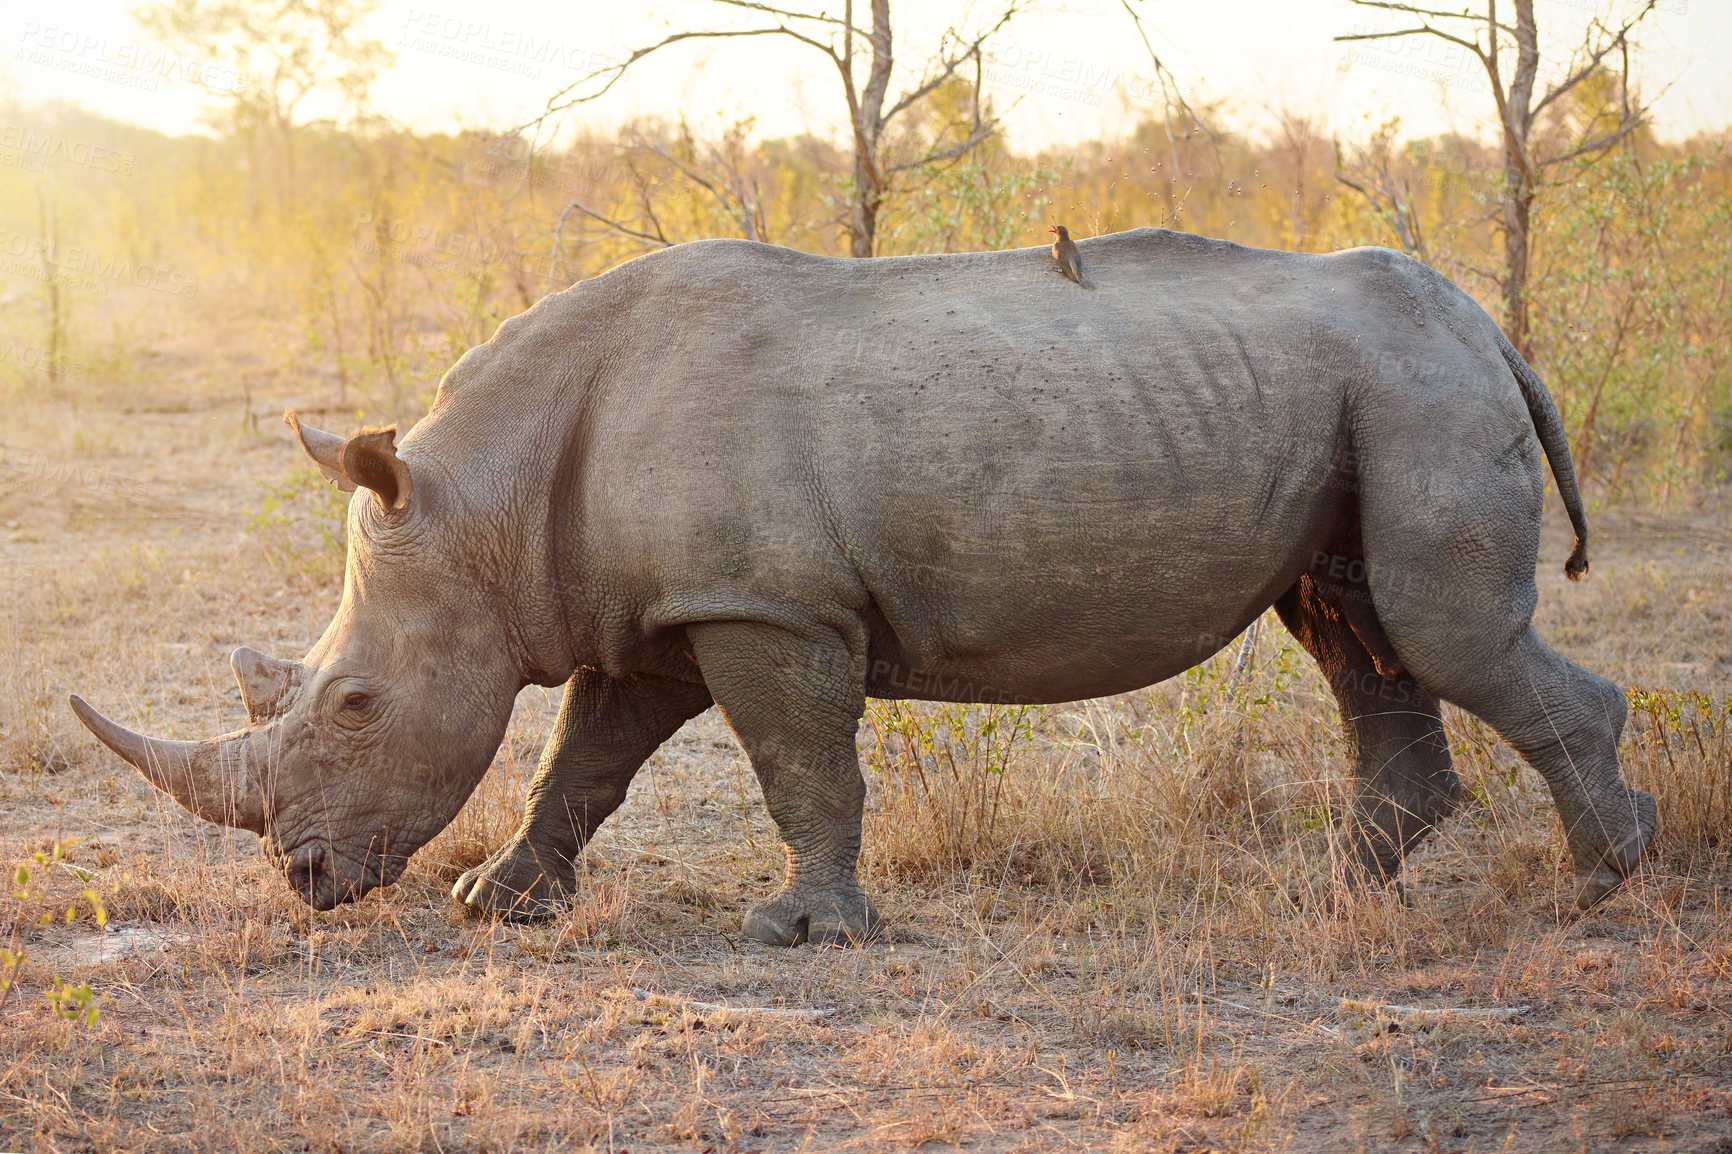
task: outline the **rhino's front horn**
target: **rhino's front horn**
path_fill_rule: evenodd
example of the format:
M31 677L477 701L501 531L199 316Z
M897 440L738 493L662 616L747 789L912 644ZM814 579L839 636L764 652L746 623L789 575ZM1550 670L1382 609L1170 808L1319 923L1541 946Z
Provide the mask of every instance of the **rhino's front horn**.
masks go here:
M77 695L70 695L70 705L84 726L119 756L140 771L154 785L175 799L183 808L206 820L263 834L265 828L262 766L253 764L253 733L242 731L204 742L168 741L148 738L110 721Z

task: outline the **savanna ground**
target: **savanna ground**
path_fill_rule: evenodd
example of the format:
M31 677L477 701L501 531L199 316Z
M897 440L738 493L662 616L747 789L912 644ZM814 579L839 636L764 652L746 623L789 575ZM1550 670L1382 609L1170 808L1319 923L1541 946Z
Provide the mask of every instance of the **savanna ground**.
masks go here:
M0 860L45 854L8 921L26 960L0 1016L0 1150L827 1150L831 1149L1732 1150L1732 877L1721 836L1732 813L1726 692L1732 680L1732 523L1712 498L1681 514L1600 512L1591 578L1569 587L1558 572L1566 544L1548 516L1539 628L1563 653L1639 691L1625 743L1626 773L1661 797L1662 839L1640 878L1590 916L1570 917L1571 875L1559 826L1537 777L1477 721L1451 712L1449 730L1471 800L1409 864L1406 906L1390 894L1342 898L1333 884L1341 752L1333 704L1313 667L1271 617L1236 681L1237 645L1176 682L1116 699L1021 711L874 705L860 733L870 786L865 877L894 925L892 941L856 949L771 949L740 938L740 914L778 880L782 857L743 755L713 711L689 724L653 758L585 858L576 906L544 925L496 925L459 915L447 887L509 832L557 697L528 689L492 772L459 819L392 888L323 916L302 906L247 836L190 819L75 726L64 695L76 690L122 721L159 736L208 736L245 720L225 657L240 643L298 657L323 629L340 591L332 504L272 414L309 392L223 333L149 346L132 381L16 400L0 470L0 676L8 711L0 800ZM45 996L57 978L95 991L95 1024L55 1017ZM107 911L99 930L85 886Z

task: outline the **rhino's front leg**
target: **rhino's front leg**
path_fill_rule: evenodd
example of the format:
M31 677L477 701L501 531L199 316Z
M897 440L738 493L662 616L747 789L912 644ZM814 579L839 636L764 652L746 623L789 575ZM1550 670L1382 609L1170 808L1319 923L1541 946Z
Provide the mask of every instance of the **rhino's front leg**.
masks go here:
M453 886L453 896L478 911L520 919L547 916L569 901L575 877L575 859L600 824L619 807L639 766L685 722L711 704L704 685L648 676L613 678L593 670L579 669L567 683L558 716L533 779L523 821L511 839L485 862L463 874Z
M720 623L689 627L687 631L709 690L748 755L788 851L788 867L780 892L749 911L742 926L746 935L775 945L795 945L805 941L838 944L863 942L878 933L882 923L857 878L865 789L855 745L856 728L864 709L864 656L852 654L837 635L802 637L776 627L751 623Z

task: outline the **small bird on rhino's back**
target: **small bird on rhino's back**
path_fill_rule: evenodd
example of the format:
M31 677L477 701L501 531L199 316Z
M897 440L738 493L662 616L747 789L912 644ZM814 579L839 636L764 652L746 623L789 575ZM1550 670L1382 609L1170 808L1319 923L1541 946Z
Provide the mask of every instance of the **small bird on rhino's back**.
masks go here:
M1049 226L1049 232L1056 234L1057 238L1051 248L1052 255L1059 268L1067 278L1085 288L1092 288L1083 277L1079 252L1068 231L1067 227L1062 225Z

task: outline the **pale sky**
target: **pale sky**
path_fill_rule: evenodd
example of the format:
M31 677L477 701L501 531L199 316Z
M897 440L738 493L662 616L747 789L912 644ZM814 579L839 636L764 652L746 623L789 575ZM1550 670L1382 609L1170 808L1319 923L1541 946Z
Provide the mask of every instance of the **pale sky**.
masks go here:
M1193 100L1224 100L1227 124L1262 126L1283 110L1313 116L1332 134L1356 138L1390 117L1400 117L1408 135L1481 130L1490 98L1476 59L1431 38L1337 44L1334 34L1395 27L1397 18L1334 0L1140 0L1155 46ZM397 57L374 91L374 109L417 129L497 128L528 120L559 87L679 27L746 27L750 17L696 0L640 5L569 0L384 0L370 27ZM198 78L137 28L128 15L137 0L4 0L0 28L8 46L0 64L0 97L26 102L70 100L106 115L173 132L197 131L199 114L230 80L221 73ZM1122 129L1159 104L1146 54L1118 0L1039 0L995 39L986 78L1015 148L1039 148ZM684 116L703 129L751 117L766 138L809 130L836 135L842 104L834 66L813 50L781 37L690 43L666 50L640 65L603 100L584 107L573 121L603 129L635 115ZM1639 72L1664 137L1732 125L1732 0L1663 0L1645 28ZM903 84L949 23L971 28L1000 9L986 0L897 0L892 7ZM1636 0L1536 0L1544 54L1555 69L1595 13L1629 11Z

